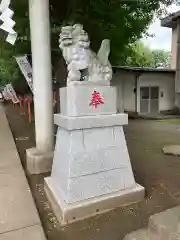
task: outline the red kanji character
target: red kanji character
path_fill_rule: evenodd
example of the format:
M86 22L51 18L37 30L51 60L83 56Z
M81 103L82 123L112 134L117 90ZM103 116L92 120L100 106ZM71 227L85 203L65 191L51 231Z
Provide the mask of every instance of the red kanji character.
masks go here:
M100 93L96 91L95 90L92 94L92 99L90 104L88 105L91 106L94 108L98 108L96 107L100 104L104 104L104 102L100 95Z

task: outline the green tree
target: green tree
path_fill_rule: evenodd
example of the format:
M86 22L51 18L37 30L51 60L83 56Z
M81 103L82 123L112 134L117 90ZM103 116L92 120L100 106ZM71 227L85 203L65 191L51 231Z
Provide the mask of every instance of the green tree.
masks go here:
M61 26L66 24L81 23L84 25L85 29L90 35L93 49L97 51L103 39L108 38L111 40L111 59L112 63L122 63L126 57L129 44L134 42L141 38L142 34L144 34L149 26L149 25L153 19L154 15L160 15L163 11L165 7L178 2L178 0L144 0L142 1L138 0L134 1L130 0L85 0L65 0L67 1L50 0L51 23L52 29L52 47L54 55L59 54L58 42L58 38ZM21 37L26 36L27 40L20 39L16 44L16 48L21 52L30 48L28 9L28 0L13 0L12 6L15 11L14 19L16 20L16 27L17 31Z
M92 43L92 47L96 52L101 44L102 39L109 38L111 41L111 62L114 64L122 64L126 58L129 50L129 44L134 42L141 38L143 33L145 33L155 14L160 16L165 8L166 7L173 3L177 3L177 0L145 0L141 1L139 0L135 1L129 0L124 1L122 0L68 0L63 2L55 0L51 0L52 24L55 30L59 26L63 24L79 22L83 24L86 30L91 37Z
M18 40L17 40L15 45L13 46L5 42L7 35L4 31L0 31L0 84L4 85L5 84L11 82L16 88L16 86L26 84L21 73L14 57L14 56L31 52L30 47L29 21L28 12L28 0L18 0L18 4L16 0L12 0L12 4L11 8L15 11L13 18L16 22L16 23L15 27L18 34Z
M160 67L169 68L171 67L171 61L172 57L170 52L162 50L154 50L153 52L152 50L153 66L156 68Z
M178 2L178 0L145 0L141 1L139 0L135 1L129 0L124 1L122 0L65 0L67 1L50 0L50 6L52 33L52 48L53 64L61 55L58 45L58 38L61 26L65 24L82 23L89 34L91 38L91 46L94 51L97 51L102 40L106 38L111 39L111 60L112 64L123 64L128 55L132 52L131 47L132 43L138 40L146 31L153 18L154 15L160 15L164 9L164 8L174 3ZM7 45L9 44L0 43L0 48L4 47L8 50L2 54L0 58L6 59L6 67L9 68L9 57L17 54L30 53L30 39L29 28L28 5L28 0L12 0L12 7L15 12L13 19L16 21L16 30L19 34L19 38L14 47ZM1 78L1 72L0 74L0 80Z
M171 66L171 53L167 51L161 50L152 50L146 46L141 42L136 42L130 46L131 52L127 58L125 62L126 65L136 67L143 67L160 68L158 67L166 68L170 68Z
M153 59L151 50L147 47L141 42L137 42L137 43L131 45L131 49L132 53L128 56L125 63L127 64L125 65L136 67L153 67Z

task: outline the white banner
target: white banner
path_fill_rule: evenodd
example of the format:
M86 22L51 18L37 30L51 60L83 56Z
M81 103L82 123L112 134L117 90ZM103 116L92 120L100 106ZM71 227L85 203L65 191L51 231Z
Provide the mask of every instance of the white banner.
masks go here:
M26 55L18 57L15 57L15 58L21 71L23 74L33 94L33 83L32 72L32 68L28 60Z
M6 90L4 89L6 96L10 98L14 104L19 103L19 100L14 89L11 84L7 84L9 85L6 85L5 89L6 87Z
M7 91L7 88L5 86L2 93L5 99L6 100L10 100L11 99Z

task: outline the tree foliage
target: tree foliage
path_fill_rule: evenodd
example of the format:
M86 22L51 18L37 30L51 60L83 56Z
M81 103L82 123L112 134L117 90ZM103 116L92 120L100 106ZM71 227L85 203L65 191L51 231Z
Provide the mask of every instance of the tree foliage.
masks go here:
M173 3L177 3L177 0L145 0L141 1L139 0L135 1L129 0L124 1L122 0L67 0L62 3L62 1L50 0L51 5L51 9L52 23L53 27L59 31L59 27L63 24L71 24L76 22L82 23L89 34L91 38L92 42L92 47L96 52L99 47L102 40L106 38L111 39L111 62L114 64L122 64L128 54L129 44L134 42L141 38L142 34L144 34L148 28L155 15L159 16L163 13L165 8Z
M125 62L126 65L136 67L143 67L160 68L158 67L166 68L170 68L171 66L171 54L169 51L159 50L152 50L146 46L141 42L137 42L131 45L131 53L127 58Z
M5 84L9 82L13 82L15 85L18 84L18 80L22 77L20 73L20 71L18 67L14 57L16 54L15 48L10 47L4 40L4 36L2 36L1 35L0 44L0 84L4 85ZM0 34L2 35L2 33Z
M152 53L150 49L145 46L144 45L142 42L137 42L131 45L131 53L127 58L125 62L126 65L136 67L151 67L153 66L153 62Z
M145 33L155 14L160 15L164 9L164 8L174 3L178 2L178 0L139 0L135 1L129 0L124 1L122 0L65 0L67 1L50 0L50 6L52 47L53 65L61 55L58 45L58 38L61 26L66 24L81 23L83 24L85 29L90 35L93 51L97 51L102 40L106 38L111 39L111 60L112 64L123 64L125 61L128 55L132 53L131 47L133 42L137 41ZM28 11L28 0L12 0L12 7L15 12L13 19L16 21L16 30L19 36L15 46L11 46L5 43L4 42L4 38L1 33L0 49L5 48L6 50L1 52L0 69L2 70L0 73L0 79L8 79L10 80L8 74L1 74L4 72L10 73L12 68L14 68L14 61L13 56L15 55L31 53L30 46L29 20Z
M160 67L169 68L171 67L171 63L172 57L170 52L169 51L159 50L154 50L153 52L152 50L153 66L156 68Z

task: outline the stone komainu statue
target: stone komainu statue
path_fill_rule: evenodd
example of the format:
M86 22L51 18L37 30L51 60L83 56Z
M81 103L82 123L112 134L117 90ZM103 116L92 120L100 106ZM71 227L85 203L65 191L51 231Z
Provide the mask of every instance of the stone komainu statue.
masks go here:
M110 81L112 78L112 68L110 63L108 59L110 51L110 40L103 40L98 54L95 54L90 48L90 42L87 33L83 29L83 25L77 24L73 26L68 26L62 27L62 30L60 34L60 38L59 42L62 53L67 65L68 73L67 84L76 81Z

